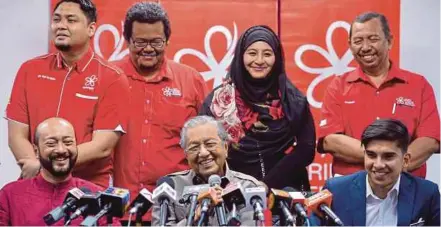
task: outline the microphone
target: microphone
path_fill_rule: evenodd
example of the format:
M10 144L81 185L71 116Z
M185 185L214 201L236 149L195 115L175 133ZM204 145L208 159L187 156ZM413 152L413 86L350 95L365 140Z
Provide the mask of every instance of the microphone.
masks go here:
M75 212L70 215L69 219L65 222L65 226L70 225L71 221L77 218L82 215L83 217L91 215L96 215L100 210L100 205L99 201L100 193L93 193L89 190L90 189L84 188L88 190L82 190L87 193L77 202L77 207L79 207Z
M195 212L197 204L197 200L199 192L202 191L208 190L209 186L208 184L203 184L201 185L189 186L185 186L183 190L182 197L183 198L179 201L181 204L186 203L190 203L190 209L188 215L187 214L186 226L192 226L192 224L195 214Z
M62 205L55 208L48 213L43 217L44 222L48 225L51 225L55 223L66 216L66 213L73 208L72 208L79 199L84 196L85 193L81 190L84 188L80 189L75 187L68 191L68 192Z
M245 190L245 194L247 206L245 207L252 207L252 208L254 212L254 220L257 220L262 222L262 224L265 220L265 219L263 211L267 209L266 204L267 204L266 189L263 187L255 187L251 188L246 188Z
M244 196L243 189L240 183L230 183L222 192L222 198L224 202L224 203L229 211L228 222L228 226L240 226L241 222L239 217L237 213L237 211L243 209L246 205L245 197Z
M223 203L219 203L215 204L215 210L219 226L225 226L227 225L225 212L225 208L223 207ZM221 177L220 179L219 175L214 174L209 177L208 182L209 183L211 187L219 186L220 188L221 181Z
M157 182L157 187L153 192L152 198L154 202L160 204L160 225L164 227L167 221L168 217L169 202L177 200L176 199L176 191L174 190L175 184L174 186L174 181L169 177L161 177Z
M326 216L330 219L338 226L344 226L343 222L341 220L329 207L331 206L332 202L332 194L329 190L325 189L307 198L305 202L308 212L313 212L319 216L320 217Z
M119 217L119 218L123 217L128 205L130 198L130 194L128 189L119 188L115 187L110 187L100 194L101 205L101 209L94 217L90 216L85 219L81 224L81 226L91 226L95 225L102 216L107 215L107 220L108 224L112 224L112 217Z
M129 211L130 214L134 214L136 213L138 215L143 216L153 204L152 193L146 189L145 188L141 190L138 195L135 199L130 205L131 209Z
M216 205L217 204L221 202L217 199L217 191L213 188L211 187L206 190L200 192L197 199L198 202L201 203L201 213L197 226L201 226L205 219L210 206L212 203Z
M270 190L269 203L269 207L273 213L274 214L280 214L284 216L285 218L285 222L287 222L283 225L293 225L295 221L294 217L293 216L290 211L292 201L291 197L288 192L281 190L276 189L272 189Z
M308 217L306 210L304 209L305 197L302 193L303 192L296 191L294 188L290 187L285 187L284 190L288 192L292 200L292 203L291 203L294 207L294 211L303 218L305 219L309 218Z

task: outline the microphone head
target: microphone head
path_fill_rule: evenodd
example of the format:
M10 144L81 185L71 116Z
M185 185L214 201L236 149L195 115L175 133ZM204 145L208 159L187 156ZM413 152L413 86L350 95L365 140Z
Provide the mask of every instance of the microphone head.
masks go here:
M209 183L211 187L218 185L222 184L221 183L221 179L219 175L214 174L210 176L208 180L208 184Z
M102 192L100 197L101 199L101 204L103 208L106 205L111 204L111 208L107 214L113 217L123 217L126 210L129 204L130 196L129 190L128 189L113 187L109 187L103 192Z
M233 204L235 204L237 210L240 210L245 207L246 203L243 191L242 185L238 182L236 183L230 183L222 192L222 198L228 210L232 211Z
M66 212L69 210L72 210L74 205L76 205L76 202L81 199L84 195L85 193L80 189L76 187L71 189L70 189L66 195L65 199L62 205L59 206L52 210L43 217L44 220L47 225L51 225L55 223L61 219L66 216Z
M177 194L175 190L174 189L175 185L173 180L169 177L161 177L157 182L157 186L154 190L152 196L154 203L156 203L160 204L165 200L171 201L175 201L176 199Z
M279 203L281 201L285 202L287 206L288 209L290 209L292 204L291 203L292 200L289 194L289 193L284 190L275 189L271 189L270 192L270 194L268 200L268 207L272 212L277 214L281 212L280 210Z
M325 204L329 207L331 207L332 201L332 193L327 189L323 189L325 190L320 191L309 197L305 200L305 203L307 210L308 213L314 212L316 214L320 217L324 216L319 207L321 204Z
M133 207L137 204L143 204L138 208L137 213L138 211L141 215L142 216L148 211L153 204L153 202L152 193L148 190L144 188L139 192L139 193L137 197L132 202L129 207Z
M267 195L266 188L262 186L258 186L260 187L247 188L245 189L246 209L251 211L255 208L253 208L255 202L260 202L263 209L264 210L268 209L267 208L267 198L266 193Z

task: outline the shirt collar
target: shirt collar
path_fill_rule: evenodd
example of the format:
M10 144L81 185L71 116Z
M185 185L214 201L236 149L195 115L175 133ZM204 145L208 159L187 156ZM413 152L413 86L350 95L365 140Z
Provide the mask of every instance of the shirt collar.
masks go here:
M128 67L125 67L124 71L128 77L132 78L133 79L139 80L147 82L159 82L165 79L172 79L172 75L170 72L168 59L165 56L164 58L159 71L153 78L149 78L148 80L145 80L137 71L135 66L131 60L130 56L128 54L124 59L125 65Z
M91 48L89 47L88 51L77 61L75 62L73 67L77 72L81 73L85 71L93 59L95 55L95 54ZM64 61L60 52L57 52L56 55L56 67L59 69L61 69L65 67L68 68Z
M225 164L225 176L221 176L221 187L224 188L232 181L233 181L233 175L232 171L229 168L227 164ZM204 178L198 175L192 170L191 169L191 173L192 181L193 185L207 184L208 182L205 181Z
M407 78L401 73L397 65L390 61L390 68L387 77L385 81L390 81L394 79L397 79L404 82L407 82ZM362 67L357 67L357 69L348 76L347 79L348 83L349 82L368 81L370 81L368 77L363 71L361 68Z
M379 199L373 192L368 180L368 174L366 174L366 198L372 197L376 199ZM387 194L388 197L393 191L396 191L396 195L398 195L399 191L399 189L401 174L398 178L398 179L394 185L391 189Z
M72 176L70 175L66 181L56 184L51 183L45 180L41 174L38 174L34 179L37 186L42 189L46 191L51 191L57 189L61 189L68 188L72 183Z

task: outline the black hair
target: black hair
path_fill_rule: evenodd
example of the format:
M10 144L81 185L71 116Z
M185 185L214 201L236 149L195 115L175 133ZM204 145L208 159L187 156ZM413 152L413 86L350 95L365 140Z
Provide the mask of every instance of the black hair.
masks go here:
M352 36L352 25L355 23L364 23L371 20L378 17L381 23L383 33L384 31L385 38L389 41L390 41L392 37L391 36L390 27L387 18L382 14L375 12L366 12L362 14L361 14L356 17L354 21L351 25L349 33L349 40Z
M67 2L70 2L75 3L80 5L80 8L83 12L87 18L89 23L96 22L97 18L97 12L96 8L94 4L91 0L60 0L56 5L54 9L54 11L58 8L60 4Z
M164 33L167 42L169 40L171 33L170 22L166 11L162 8L160 4L152 2L140 2L133 5L128 11L125 18L124 27L124 37L128 42L132 35L133 22L137 21L143 23L155 23L161 21L164 27Z
M375 121L366 128L362 134L361 142L366 148L370 142L374 140L384 140L394 142L396 142L397 146L401 149L403 153L406 153L409 145L410 139L407 127L399 120L391 119L381 119Z

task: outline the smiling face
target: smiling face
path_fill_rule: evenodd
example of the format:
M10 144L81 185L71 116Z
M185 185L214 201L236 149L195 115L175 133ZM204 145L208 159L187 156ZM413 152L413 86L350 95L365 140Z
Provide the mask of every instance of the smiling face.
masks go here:
M96 26L95 22L89 23L88 19L84 13L81 9L79 4L71 2L64 2L59 5L55 10L52 16L51 27L51 32L52 38L56 48L62 51L68 51L72 50L81 49L89 43L90 38L94 35Z
M396 142L384 140L373 140L369 142L365 148L364 162L366 171L367 171L370 185L374 191L389 191L397 181L404 167L407 167L410 159L410 154L408 153L403 154L402 149L398 147Z
M37 153L42 167L54 177L56 178L65 177L69 175L76 162L78 153L74 131L73 127L65 121L56 119L50 119L38 127L38 142L36 146Z
M192 169L198 174L207 180L209 176L213 174L224 175L224 167L226 162L227 154L227 143L221 141L218 135L217 129L216 125L209 123L199 125L192 128L188 129L186 137L186 156L189 164Z
M389 56L389 52L392 46L392 37L390 40L386 39L385 35L382 29L380 19L375 18L370 20L363 23L359 23L357 22L353 23L351 30L352 35L349 41L350 48L355 59L363 70L374 72L382 70L388 66Z
M267 77L271 71L274 65L275 61L275 55L273 50L269 44L263 41L257 41L250 45L245 51L243 58L244 65L246 69L253 79L261 79Z

